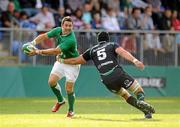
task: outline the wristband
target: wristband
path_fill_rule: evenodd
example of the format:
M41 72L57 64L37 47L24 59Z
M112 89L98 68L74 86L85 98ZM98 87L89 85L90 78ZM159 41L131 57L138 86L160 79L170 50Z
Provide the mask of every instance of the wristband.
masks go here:
M36 45L36 41L34 39L31 43L32 45Z
M138 61L137 59L133 59L132 63L133 62L134 63Z

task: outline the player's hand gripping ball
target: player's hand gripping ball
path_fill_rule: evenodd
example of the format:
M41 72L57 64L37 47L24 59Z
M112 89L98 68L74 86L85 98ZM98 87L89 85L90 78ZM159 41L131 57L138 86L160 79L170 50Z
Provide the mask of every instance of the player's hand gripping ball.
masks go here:
M29 53L34 51L36 48L35 46L30 43L25 43L24 45L23 43L22 50L24 53L25 54L29 55Z

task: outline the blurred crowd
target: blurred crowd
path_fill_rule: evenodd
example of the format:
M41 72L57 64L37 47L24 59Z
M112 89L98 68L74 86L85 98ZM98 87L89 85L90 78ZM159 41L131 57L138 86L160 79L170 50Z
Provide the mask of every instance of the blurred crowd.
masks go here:
M180 0L52 0L0 0L0 10L1 14L0 17L1 27L11 27L11 20L14 20L16 26L35 29L39 29L52 28L60 25L63 16L72 16L74 23L74 29L94 29L117 30L134 30L138 29L147 30L152 30L156 29L161 30L180 30L180 25L179 21L180 13Z
M65 16L71 16L73 20L74 25L74 29L82 30L83 29L87 30L92 29L119 31L120 30L161 30L176 31L180 31L180 0L0 0L0 27L4 27L8 28L12 27L23 28L27 28L35 30L47 30L55 27L60 26L62 18ZM180 34L174 35L169 34L165 34L161 36L158 34L143 34L144 40L143 46L145 50L144 54L150 63L152 60L148 58L150 55L157 56L160 51L160 57L156 57L159 61L162 53L169 52L170 58L174 50L174 41L180 45ZM118 40L117 38L119 44L123 47L130 51L132 54L136 55L138 50L140 38L137 34L127 34ZM50 39L46 44L42 44L40 48L54 47L53 42L52 44ZM14 41L15 46L11 48L16 47L16 43ZM0 39L2 35L0 32Z

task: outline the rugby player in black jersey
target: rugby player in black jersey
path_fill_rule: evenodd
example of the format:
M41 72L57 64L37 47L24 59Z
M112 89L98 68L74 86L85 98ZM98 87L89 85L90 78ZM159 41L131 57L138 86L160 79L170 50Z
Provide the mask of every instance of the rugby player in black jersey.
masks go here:
M58 58L57 57L58 61L67 64L83 64L87 62L85 61L91 60L93 61L100 74L103 84L112 92L123 97L126 101L129 104L135 107L140 110L145 114L145 118L152 118L152 113L156 113L154 109L151 105L144 101L144 97L145 98L143 89L138 82L124 71L122 67L118 64L118 59L117 61L118 56L120 56L133 63L136 67L140 69L144 69L144 64L138 60L134 57L127 51L113 42L109 42L109 34L106 32L100 32L97 39L99 43L96 45L88 49L81 55L79 57L66 59ZM136 95L136 98L131 95L127 90L131 91L132 92Z

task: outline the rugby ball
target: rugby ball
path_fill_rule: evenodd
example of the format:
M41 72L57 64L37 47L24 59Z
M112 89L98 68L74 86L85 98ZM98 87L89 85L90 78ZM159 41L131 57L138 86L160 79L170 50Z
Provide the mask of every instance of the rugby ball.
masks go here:
M36 49L35 46L30 43L25 43L24 45L23 43L22 50L25 54L28 54L32 51Z

